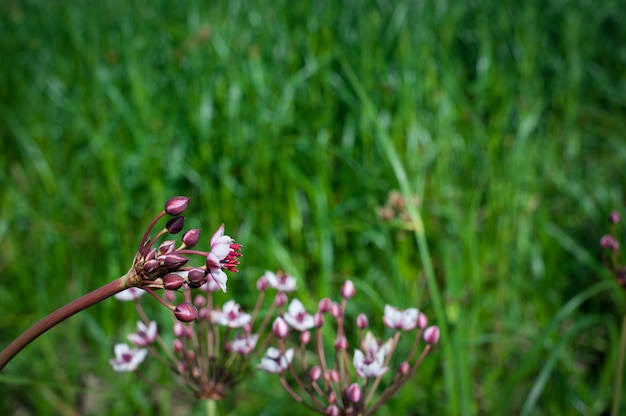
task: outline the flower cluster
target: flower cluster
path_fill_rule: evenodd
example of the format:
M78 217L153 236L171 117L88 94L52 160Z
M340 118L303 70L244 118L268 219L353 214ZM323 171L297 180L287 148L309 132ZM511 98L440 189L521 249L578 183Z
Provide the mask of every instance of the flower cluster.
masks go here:
M387 199L384 205L378 209L378 216L384 221L392 222L400 226L400 228L407 229L411 229L412 225L412 221L407 212L407 206L419 206L419 200L417 196L413 196L409 201L397 190L390 191Z
M257 282L259 293L253 312L248 314L236 301L231 299L219 306L213 294L221 289L215 280L208 280L195 295L187 284L178 291L165 290L162 302L172 302L182 292L184 304L198 310L198 319L185 324L176 319L172 325L173 341L168 344L158 335L156 322L150 321L138 299L146 292L140 289L129 289L116 296L120 301L134 301L138 313L142 320L137 323L137 332L129 335L128 339L135 347L117 343L114 349L115 358L109 361L115 371L137 371L138 365L148 356L166 365L182 382L196 399L223 400L232 389L254 367L256 346L261 343L266 343L273 337L272 332L266 330L276 308L284 304L285 292L295 290L295 278L282 273L266 272ZM262 310L267 289L277 289L277 295L269 308Z
M149 292L175 313L178 319L185 322L197 319L197 310L188 302L174 306L154 295L153 289L177 290L182 287L191 288L198 288L204 285L210 280L226 293L227 276L224 270L236 272L239 261L241 245L235 243L233 239L225 234L223 223L210 239L210 251L204 251L194 248L200 241L201 229L192 229L184 233L179 244L173 240L165 240L158 243L163 236L169 234L173 235L181 232L184 226L185 217L181 216L188 206L189 198L180 196L168 200L163 211L154 218L145 232L142 239L127 278L128 293L122 292L121 297L132 297L138 287ZM150 234L159 220L168 215L173 216L167 222L164 228L151 238ZM190 256L200 257L204 262L193 267L188 264Z
M269 347L259 366L261 370L278 375L284 388L298 402L321 414L330 415L369 415L373 413L413 376L433 345L438 342L440 334L438 326L428 326L426 316L414 308L403 310L387 305L384 311L383 324L394 332L393 336L384 342L380 341L366 329L370 326L367 316L361 313L356 317L356 326L359 330L357 347L350 358L348 336L345 332L345 312L347 301L355 295L355 285L348 279L341 288L341 303L334 302L327 298L320 300L316 313L309 313L298 299L292 299L288 307L273 323L272 330L278 340L278 347ZM416 332L409 354L391 371L392 359L402 334L410 334ZM336 331L332 342L335 352L335 358L332 362L326 355L323 327L327 319L335 322ZM292 330L299 334L294 347L288 347ZM383 378L388 373L392 374L391 379L377 392ZM422 339L425 345L418 354ZM308 362L314 356L315 363ZM306 351L310 346L312 354Z
M605 252L602 257L603 262L607 270L609 270L615 277L618 283L621 287L626 288L626 263L623 261L620 250L620 246L617 234L617 226L621 220L619 213L616 211L612 211L609 216L610 232L602 236L600 240L600 246Z

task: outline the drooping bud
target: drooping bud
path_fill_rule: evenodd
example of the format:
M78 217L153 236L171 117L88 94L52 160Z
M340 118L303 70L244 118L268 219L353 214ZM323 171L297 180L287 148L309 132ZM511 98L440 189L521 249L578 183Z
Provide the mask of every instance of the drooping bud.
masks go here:
M174 313L177 319L182 322L190 322L196 320L198 317L198 311L196 307L190 303L186 302L182 302L175 307Z
M177 234L183 229L185 217L180 216L170 219L166 224L166 228L170 234Z
M166 213L170 215L175 216L182 214L186 209L189 203L190 198L182 196L178 196L172 198L167 201L165 205L165 209Z
M356 322L357 327L362 330L363 329L367 328L369 326L369 322L367 317L364 313L360 313L357 317Z
M439 339L440 335L440 331L438 327L436 326L431 326L425 329L423 337L425 342L432 345L437 343Z
M341 289L341 296L346 299L349 299L353 297L355 293L355 287L352 281L350 280L346 280L342 286Z
M170 290L177 290L181 288L184 282L184 280L180 275L173 273L167 273L163 278L163 284L165 289Z
M289 327L282 317L277 317L274 322L272 326L272 331L277 337L282 338L286 337L288 335Z
M182 238L183 243L189 248L191 248L195 246L199 241L201 230L197 229L191 229L184 234Z
M345 393L348 400L354 403L358 403L361 400L362 396L362 391L358 383L353 383L347 387Z

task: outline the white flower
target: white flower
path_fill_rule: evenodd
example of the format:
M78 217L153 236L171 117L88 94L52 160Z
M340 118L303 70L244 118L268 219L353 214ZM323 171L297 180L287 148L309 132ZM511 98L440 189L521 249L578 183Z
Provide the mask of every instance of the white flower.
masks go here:
M130 371L134 371L137 367L145 358L147 354L147 349L130 348L127 344L116 344L114 348L115 358L110 360L110 364L112 365L114 371L121 372Z
M232 328L239 328L249 323L251 319L251 315L244 313L239 305L234 300L230 300L223 305L222 310L216 310L212 311L212 318L214 323Z
M289 366L293 358L294 353L293 349L286 350L284 354L281 354L280 350L272 347L269 347L258 368L266 372L270 373L279 374L284 372Z
M210 242L211 252L214 255L220 260L218 261L224 260L231 250L231 244L235 241L229 236L224 234L224 224L222 224L214 234L211 238Z
M288 274L280 273L278 275L270 271L266 271L264 275L270 287L271 287L281 292L290 292L296 290L296 279Z
M129 301L138 299L141 296L145 293L145 291L136 287L132 287L118 293L114 295L115 298L121 301Z
M303 304L299 300L294 298L289 305L287 313L284 315L284 319L290 326L299 331L305 331L314 327L315 325L314 317L305 310Z
M412 329L416 328L419 314L418 308L410 308L403 311L387 304L384 309L384 314L383 321L386 326L392 329L412 330Z
M151 321L147 327L143 322L139 321L137 323L137 332L128 335L127 338L135 345L141 347L146 346L151 344L155 341L157 334L157 326L155 321Z
M375 355L366 355L361 351L357 349L354 353L353 364L358 375L365 378L371 378L383 375L389 368L384 366L385 356L385 351L381 348Z

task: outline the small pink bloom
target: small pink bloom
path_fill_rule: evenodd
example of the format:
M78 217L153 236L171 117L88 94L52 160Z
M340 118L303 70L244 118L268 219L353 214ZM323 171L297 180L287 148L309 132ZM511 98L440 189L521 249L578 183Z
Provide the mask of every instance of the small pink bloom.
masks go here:
M212 319L216 324L226 326L230 328L240 328L249 323L251 319L251 315L244 313L239 305L234 300L230 300L223 305L222 310L214 310L212 313Z
M287 349L283 355L277 348L269 347L258 368L264 371L269 373L280 374L284 372L289 366L293 358L294 353L294 349Z
M425 342L429 344L435 344L438 342L440 335L440 329L436 326L431 326L425 329L423 337Z
M313 316L305 310L303 304L297 299L293 299L290 304L287 312L284 316L285 321L293 328L299 331L305 331L310 329L315 326L315 321Z
M127 337L131 343L137 346L142 347L152 344L155 340L157 335L157 326L155 321L151 321L147 327L142 321L137 321L137 332L128 335Z
M341 289L341 296L346 299L349 299L353 297L355 293L355 287L352 281L350 280L346 280L342 286Z
M361 348L366 356L375 356L379 351L383 351L385 357L390 354L393 348L393 339L390 339L386 342L384 344L380 344L374 336L368 331L365 336L362 342Z
M348 400L354 403L358 403L361 400L362 396L362 392L361 388L358 383L353 383L347 387L345 393Z
M280 273L278 275L270 271L266 271L264 276L267 281L269 286L281 292L290 292L296 290L296 279L288 274Z
M258 340L259 334L249 334L251 335L238 336L232 341L228 345L228 349L236 353L243 355L249 355L254 349Z
M145 358L147 354L147 349L130 348L127 344L120 344L122 343L114 345L115 358L110 360L113 370L118 372L135 371L137 367Z
M418 325L419 310L415 308L410 308L403 311L387 304L384 309L384 314L383 321L386 326L392 329L412 330Z
M357 349L354 353L353 364L358 376L366 378L374 378L383 375L389 368L384 366L385 354L381 348L374 356L367 356L361 351Z

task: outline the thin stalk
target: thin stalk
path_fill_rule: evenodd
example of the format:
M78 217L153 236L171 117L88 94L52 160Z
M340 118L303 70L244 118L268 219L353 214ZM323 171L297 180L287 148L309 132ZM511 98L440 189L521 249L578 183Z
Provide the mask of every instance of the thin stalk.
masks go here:
M618 363L616 370L614 382L613 399L611 414L613 416L618 416L620 413L620 409L622 389L622 385L624 370L624 365L626 349L626 315L624 315L622 322Z
M111 282L63 306L45 317L25 331L6 347L0 354L0 371L4 368L8 362L24 348L42 334L56 325L81 311L97 303L126 289L128 273Z

